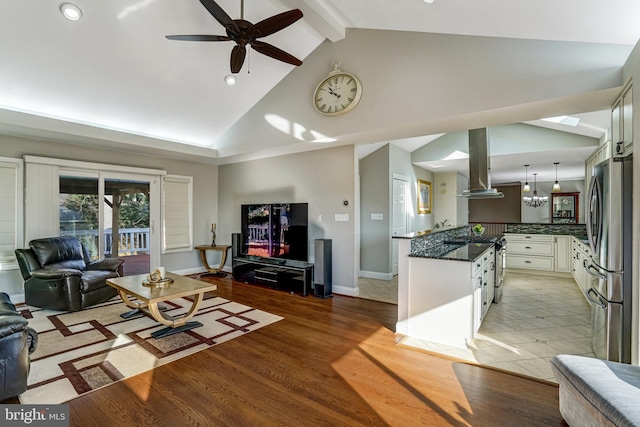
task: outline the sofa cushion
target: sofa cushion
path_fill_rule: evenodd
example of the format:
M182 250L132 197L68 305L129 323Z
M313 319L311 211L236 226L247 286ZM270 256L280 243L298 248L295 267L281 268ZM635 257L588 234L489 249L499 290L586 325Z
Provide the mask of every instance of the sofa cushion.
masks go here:
M639 426L640 422L640 367L626 364L573 355L560 355L554 357L551 361L555 376L560 385L560 398L561 412L566 421L571 425L607 425L626 426ZM563 405L563 395L565 386L571 394L571 405ZM589 424L589 420L593 420L597 424ZM591 411L597 412L585 417ZM599 417L603 418L596 422Z
M68 236L56 237L37 239L30 242L30 247L35 254L39 262L42 267L62 262L72 261L73 266L68 265L63 268L73 268L83 270L86 268L82 245L80 241L74 237Z
M105 279L119 277L118 273L113 271L95 270L91 270L83 272L80 285L82 293L90 292L95 290L103 288L109 285L105 285Z

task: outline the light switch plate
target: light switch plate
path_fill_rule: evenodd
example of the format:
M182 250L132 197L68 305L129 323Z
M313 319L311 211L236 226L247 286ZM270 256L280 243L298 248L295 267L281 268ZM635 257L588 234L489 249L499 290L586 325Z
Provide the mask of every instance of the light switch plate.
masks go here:
M349 220L349 214L335 214L335 221L338 222L348 222Z
M383 213L371 213L371 220L383 220L384 218Z

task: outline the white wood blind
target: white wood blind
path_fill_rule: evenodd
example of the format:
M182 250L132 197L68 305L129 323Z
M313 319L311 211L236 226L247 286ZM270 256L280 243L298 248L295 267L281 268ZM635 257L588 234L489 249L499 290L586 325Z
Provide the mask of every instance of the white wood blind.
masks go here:
M0 158L0 270L5 270L16 269L17 265L14 250L23 246L22 214L23 210L22 206L23 200L23 164L21 159Z
M192 198L192 190L193 178L185 176L168 175L163 178L162 195L162 253L191 251L193 246L192 207L193 203Z

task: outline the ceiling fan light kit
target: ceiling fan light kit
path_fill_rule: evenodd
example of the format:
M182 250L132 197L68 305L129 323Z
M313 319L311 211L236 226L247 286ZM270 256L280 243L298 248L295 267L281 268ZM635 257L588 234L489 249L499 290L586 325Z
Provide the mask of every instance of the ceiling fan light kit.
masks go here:
M70 3L62 3L58 6L60 11L64 17L72 21L76 21L82 18L82 11L77 5Z
M241 19L232 19L214 0L200 0L200 2L209 12L226 30L226 36L218 35L167 35L166 38L170 40L215 42L222 41L232 41L236 43L231 52L230 63L231 74L238 73L245 62L247 44L259 53L277 60L297 66L301 65L302 61L282 50L270 44L257 39L271 35L289 26L303 17L303 13L298 9L292 10L278 14L254 24L244 19L244 0L241 0Z
M224 80L227 85L232 86L236 84L237 80L235 75L231 74L225 76Z

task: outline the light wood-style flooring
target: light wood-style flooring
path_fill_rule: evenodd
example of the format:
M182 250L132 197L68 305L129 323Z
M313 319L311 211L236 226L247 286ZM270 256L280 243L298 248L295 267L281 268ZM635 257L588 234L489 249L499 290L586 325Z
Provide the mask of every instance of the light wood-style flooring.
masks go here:
M235 282L228 278L204 278L219 285L216 295L282 316L283 320L246 335L80 397L70 402L70 419L73 426L348 426L565 426L558 409L558 388L553 384L436 356L397 344L399 337L393 332L397 316L397 305L339 295L325 300L311 296L305 297Z

